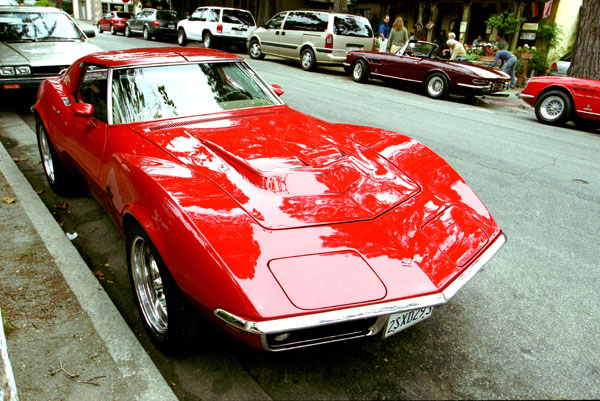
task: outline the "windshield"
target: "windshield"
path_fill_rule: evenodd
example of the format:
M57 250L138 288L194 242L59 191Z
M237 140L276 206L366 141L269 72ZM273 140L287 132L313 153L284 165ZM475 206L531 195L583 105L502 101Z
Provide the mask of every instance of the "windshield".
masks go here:
M404 49L398 50L397 55L403 55L417 57L426 57L430 56L435 48L437 48L437 45L427 42L408 42Z
M74 40L82 40L83 38L81 34L74 24L65 14L59 13L29 12L4 12L0 11L0 40L8 42L31 41L51 41Z
M120 69L114 71L112 83L113 123L119 124L214 113L225 110L281 104L278 101L247 66L240 62L228 62L226 63L208 63Z

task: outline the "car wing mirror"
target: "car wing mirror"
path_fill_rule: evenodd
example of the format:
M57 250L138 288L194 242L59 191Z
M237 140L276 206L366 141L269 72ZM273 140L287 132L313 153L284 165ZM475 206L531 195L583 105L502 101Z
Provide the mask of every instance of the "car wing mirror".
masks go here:
M95 110L93 105L88 103L76 103L71 106L71 112L72 112L74 116L81 117L89 117L93 116Z
M84 29L83 31L85 35L89 38L92 38L96 36L95 33L96 32L92 29Z
M284 91L282 87L276 84L272 84L274 85L271 85L271 88L277 96L282 96L284 93Z

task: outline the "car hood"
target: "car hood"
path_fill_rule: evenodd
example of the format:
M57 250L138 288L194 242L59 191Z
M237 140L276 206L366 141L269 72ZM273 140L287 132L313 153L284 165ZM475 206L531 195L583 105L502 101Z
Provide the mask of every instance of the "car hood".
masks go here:
M453 66L460 69L465 70L471 73L477 74L479 76L484 79L493 79L502 78L507 79L511 77L504 72L499 70L495 70L491 68L470 64L454 62L448 62Z
M103 50L97 46L84 41L74 41L72 42L25 42L13 43L1 42L0 47L1 61L2 65L29 65L33 67L59 65L69 65L82 56Z
M339 127L308 116L284 106L276 106L257 111L223 113L213 118L189 120L145 128L137 127L138 132L173 156L211 180L230 196L254 219L265 228L281 229L373 219L407 200L420 191L419 185L381 155L347 138Z

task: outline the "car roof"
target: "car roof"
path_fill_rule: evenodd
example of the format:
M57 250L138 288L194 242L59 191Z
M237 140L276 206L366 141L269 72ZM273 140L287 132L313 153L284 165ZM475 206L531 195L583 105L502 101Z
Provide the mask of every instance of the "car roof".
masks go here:
M30 6L1 6L0 11L20 12L35 13L64 13L64 11L57 8L52 7Z
M230 61L236 61L243 60L242 57L219 50L189 47L164 47L162 48L143 48L123 50L117 50L94 53L86 56L82 59L82 62L109 67L138 66L152 64L165 64L183 62Z

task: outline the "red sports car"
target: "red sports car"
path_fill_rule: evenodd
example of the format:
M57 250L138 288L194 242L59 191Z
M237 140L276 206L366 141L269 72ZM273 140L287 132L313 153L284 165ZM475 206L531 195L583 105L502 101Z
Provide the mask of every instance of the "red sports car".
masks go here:
M469 96L484 95L491 95L509 88L510 76L504 72L462 61L450 61L436 56L438 47L435 43L414 40L408 42L395 53L355 51L349 53L343 67L351 73L353 78L357 82L365 82L371 77L397 80L410 84L423 85L428 96L435 99L444 98L451 93Z
M535 115L540 122L552 125L562 125L571 119L580 127L587 129L593 129L600 126L600 81L577 78L553 76L531 77L526 87L518 96L528 104L535 108Z
M423 144L400 134L374 128L326 122L293 110L280 101L281 87L267 85L240 57L216 50L180 47L101 52L79 59L60 77L42 83L35 106L38 142L44 171L52 188L61 192L72 190L80 175L126 237L127 256L133 294L146 327L159 346L176 347L193 342L201 321L211 320L231 335L255 347L275 351L374 335L390 336L430 316L434 307L445 303L483 267L505 242L505 236L474 192L448 164Z
M103 16L103 18L98 21L97 25L99 33L101 33L104 31L110 31L111 34L115 35L119 32L124 32L125 30L126 22L134 16L130 13L126 12L115 11L111 11Z

